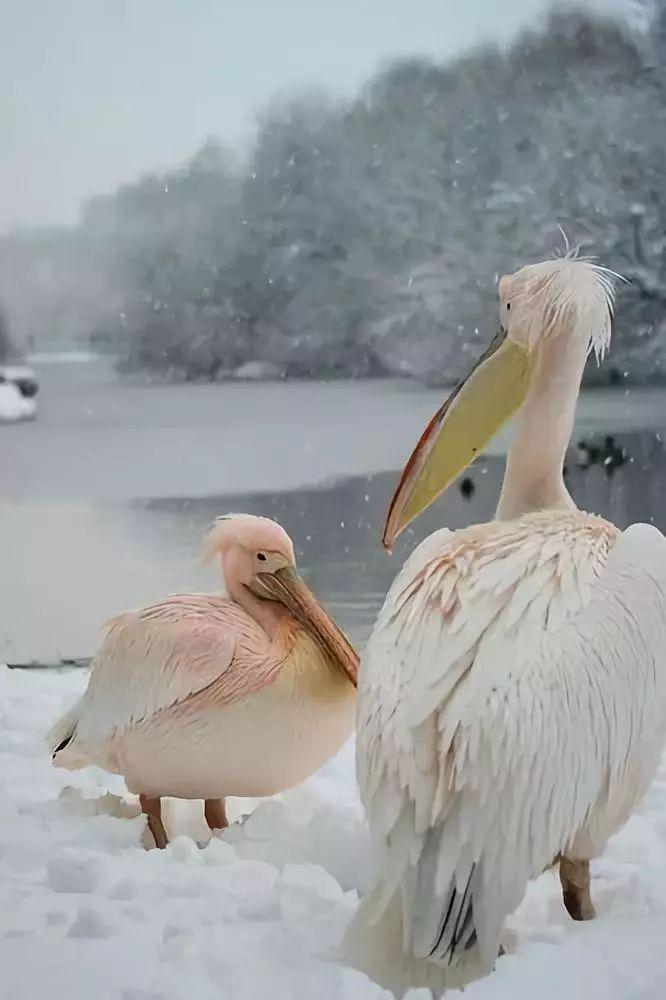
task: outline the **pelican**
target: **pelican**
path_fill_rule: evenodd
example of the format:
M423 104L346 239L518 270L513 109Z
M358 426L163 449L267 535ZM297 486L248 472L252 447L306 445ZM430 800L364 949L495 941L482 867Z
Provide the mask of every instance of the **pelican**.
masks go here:
M226 827L225 796L255 797L273 795L307 779L346 742L354 727L358 659L355 651L297 574L292 541L278 524L266 518L237 514L218 519L206 539L207 554L220 560L228 596L189 594L172 596L155 605L112 619L92 664L87 691L50 731L54 766L74 769L92 765L123 775L129 791L139 795L149 837L159 849L168 843L161 815L161 796L205 800L204 814L211 831Z
M437 530L414 551L393 583L361 661L357 726L357 775L376 853L377 873L348 930L345 947L348 960L399 995L410 987L455 988L492 970L500 949L504 919L520 904L529 881L558 861L564 905L574 920L594 917L588 862L602 853L610 836L625 823L655 774L666 733L666 540L655 527L639 523L621 531L606 520L578 510L564 485L562 470L583 371L590 349L601 357L609 345L616 276L589 261L571 256L523 267L499 282L500 330L487 351L430 422L406 466L390 508L384 534L386 548L465 469L510 415L517 416L495 521L454 531Z

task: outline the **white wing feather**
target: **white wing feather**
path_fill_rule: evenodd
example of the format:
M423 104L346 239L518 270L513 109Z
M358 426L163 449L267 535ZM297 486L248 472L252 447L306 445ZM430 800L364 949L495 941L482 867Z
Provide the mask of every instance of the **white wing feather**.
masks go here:
M487 970L495 963L503 918L519 904L528 882L563 852L589 858L626 819L654 774L664 739L666 714L666 675L659 663L666 638L666 539L653 527L637 524L621 534L605 521L577 512L548 513L431 536L409 559L388 595L361 665L357 746L358 778L372 833L381 851L380 878L349 933L353 935L363 922L387 919L402 930L404 954L426 966L463 964L474 957ZM431 985L432 975L412 974L411 985ZM394 918L398 898L402 919Z

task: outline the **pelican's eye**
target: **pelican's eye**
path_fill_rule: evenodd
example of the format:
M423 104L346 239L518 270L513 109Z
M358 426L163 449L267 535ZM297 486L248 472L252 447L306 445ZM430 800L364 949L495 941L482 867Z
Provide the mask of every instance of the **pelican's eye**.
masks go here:
M267 556L265 554L261 552L257 554L257 559L260 561L264 562L267 560Z

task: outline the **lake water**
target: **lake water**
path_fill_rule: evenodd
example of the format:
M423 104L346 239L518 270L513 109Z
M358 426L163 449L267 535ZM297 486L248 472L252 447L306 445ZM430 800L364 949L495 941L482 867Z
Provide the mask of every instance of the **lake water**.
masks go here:
M380 547L381 528L399 468L443 395L400 382L155 386L119 384L106 364L40 365L40 414L34 423L0 429L5 500L0 511L0 663L51 665L92 655L100 623L114 614L179 590L215 590L219 582L214 567L203 567L196 561L200 537L215 516L233 509L275 516L293 536L301 569L320 598L357 644L362 644L394 575L414 543L439 526L457 527L492 517L502 476L506 434L473 466L471 497L453 487L398 544L392 558ZM666 433L666 393L663 389L615 390L585 392L581 400L574 441L613 434L627 452L626 464L580 468L572 455L568 463L568 485L580 507L605 515L620 526L643 519L666 531L666 458L661 441Z

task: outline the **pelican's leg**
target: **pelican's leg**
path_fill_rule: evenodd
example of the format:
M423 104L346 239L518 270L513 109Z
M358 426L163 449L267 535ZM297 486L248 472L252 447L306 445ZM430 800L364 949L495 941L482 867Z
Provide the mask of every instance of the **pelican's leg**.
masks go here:
M147 826L154 839L155 846L160 849L165 849L168 843L168 838L161 817L161 800L159 797L153 798L143 795L139 796L141 808L147 819Z
M211 831L222 830L229 826L226 812L224 799L205 799L204 812L206 822Z
M579 921L594 919L596 912L590 896L590 883L589 860L573 861L561 856L559 869L560 879L563 892L563 900L565 907L572 919Z

